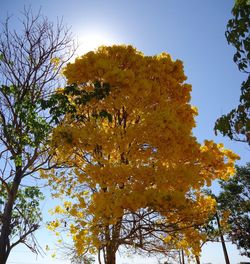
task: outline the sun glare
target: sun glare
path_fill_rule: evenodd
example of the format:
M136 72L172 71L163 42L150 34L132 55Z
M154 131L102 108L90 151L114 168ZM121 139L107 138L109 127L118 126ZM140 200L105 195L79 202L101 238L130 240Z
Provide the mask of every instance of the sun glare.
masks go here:
M83 35L80 39L79 37L78 44L79 46L76 52L76 56L80 56L90 51L94 51L96 49L100 46L105 45L112 45L117 44L117 42L109 36L99 33L93 33L89 34L83 34Z

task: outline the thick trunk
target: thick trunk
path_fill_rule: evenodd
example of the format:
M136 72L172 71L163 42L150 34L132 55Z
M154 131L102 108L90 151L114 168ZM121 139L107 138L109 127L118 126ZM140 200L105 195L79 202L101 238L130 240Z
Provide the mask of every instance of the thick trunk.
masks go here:
M104 264L116 264L116 253L113 247L107 247L107 254L106 258L107 256L106 263Z
M105 262L105 264L115 264L116 262L116 253L119 247L118 241L119 241L121 225L122 218L120 218L120 220L114 225L110 226L106 226L105 234L105 238L108 244L105 249L104 252L105 258L104 256Z
M11 223L12 213L13 207L18 189L21 181L21 167L17 167L16 174L10 191L8 194L7 202L6 202L4 210L2 217L2 226L0 236L0 264L6 264L11 249L10 246Z
M3 257L1 254L0 257L0 264L4 264L7 263L8 255L9 257L9 252L5 252L7 253L4 253Z
M230 264L230 263L227 251L225 242L221 229L219 217L217 213L216 212L216 216L215 214L217 222L220 236L223 250L225 261L226 264Z

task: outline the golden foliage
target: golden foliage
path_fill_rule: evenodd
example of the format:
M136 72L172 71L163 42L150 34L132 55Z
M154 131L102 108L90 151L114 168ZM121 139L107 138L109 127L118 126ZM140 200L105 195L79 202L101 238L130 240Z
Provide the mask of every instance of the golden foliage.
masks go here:
M169 55L165 53L155 56L145 56L131 46L113 46L111 47L101 47L95 52L90 52L79 58L73 63L68 64L64 72L69 84L76 83L82 91L92 91L96 81L102 84L107 83L111 86L109 95L101 100L92 100L85 105L78 107L77 113L85 118L75 120L69 113L53 133L53 150L56 154L57 161L65 163L74 168L59 175L51 173L48 177L61 194L68 194L76 203L66 205L67 210L57 208L55 212L64 213L73 220L70 230L79 254L88 249L93 251L112 242L112 238L104 235L104 227L117 226L127 212L133 213L143 209L158 213L161 223L174 223L179 235L172 236L164 229L165 235L161 238L166 244L171 243L178 247L192 250L194 254L199 254L199 241L203 238L194 227L205 222L214 210L215 204L214 200L201 194L201 188L216 179L225 179L234 173L234 163L238 156L212 141L206 141L201 146L191 132L196 123L194 119L198 110L190 105L191 85L185 83L186 78L181 60L173 61ZM96 117L103 109L112 116L112 120L105 117Z

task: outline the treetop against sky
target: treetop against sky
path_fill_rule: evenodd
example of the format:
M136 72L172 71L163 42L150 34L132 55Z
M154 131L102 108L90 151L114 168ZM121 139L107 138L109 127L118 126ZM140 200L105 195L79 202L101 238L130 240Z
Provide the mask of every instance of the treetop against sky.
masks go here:
M124 44L131 44L148 56L152 56L164 52L171 54L173 60L179 59L183 61L185 74L188 78L186 82L192 84L191 104L198 108L199 116L191 115L190 123L193 128L194 119L197 125L192 131L200 144L206 139L211 139L215 141L224 143L225 148L231 149L242 157L238 164L245 164L249 159L249 148L242 144L236 144L220 136L215 136L213 131L215 120L223 114L227 113L238 105L239 91L240 84L245 77L240 74L232 61L234 50L228 45L224 35L227 22L231 16L231 11L234 1L171 1L128 1L124 2L118 1L74 1L74 5L67 1L32 1L28 0L18 1L10 1L2 0L0 13L2 18L6 17L7 13L13 14L10 25L20 31L19 17L24 5L31 6L35 13L41 6L41 13L47 16L49 20L56 22L56 18L64 16L64 22L71 26L79 45L78 56L101 45ZM223 263L223 256L218 244L212 248L208 245L203 251L201 260L205 262ZM10 261L18 261L29 255L30 262L35 261L35 257L22 248L10 257ZM46 244L53 245L52 238L43 230L38 233L43 249ZM237 253L234 248L230 248L230 252L232 263L236 263L240 261ZM51 216L46 216L48 204L45 199L44 214L46 218L51 220ZM128 259L128 263L140 263L139 259ZM102 112L106 123L109 124L107 113ZM116 73L112 73L108 78L112 79ZM173 157L179 153L181 149L177 149ZM137 105L136 96L132 105ZM48 258L45 262L53 262ZM57 262L62 264L62 259ZM176 118L184 118L184 115ZM100 63L101 67L106 67ZM155 143L159 139L155 138ZM40 262L45 261L40 258ZM53 260L54 264L57 260ZM141 263L145 263L144 259Z

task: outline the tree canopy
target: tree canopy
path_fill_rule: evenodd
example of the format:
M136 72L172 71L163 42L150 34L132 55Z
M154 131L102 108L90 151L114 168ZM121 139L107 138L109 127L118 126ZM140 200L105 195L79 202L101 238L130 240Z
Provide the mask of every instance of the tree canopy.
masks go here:
M62 218L50 223L50 229L69 227L78 255L87 252L102 252L105 263L115 263L115 254L121 246L138 251L163 253L174 248L184 248L187 253L199 254L201 236L196 227L205 222L210 214L214 213L215 201L209 196L202 194L201 189L204 185L210 185L213 179L226 179L234 173L234 161L239 157L229 150L223 148L223 145L206 140L201 146L191 132L195 125L195 119L198 110L190 104L191 85L185 83L186 78L181 60L173 61L166 52L156 56L145 56L131 46L113 46L111 47L101 47L95 52L90 52L68 64L64 71L69 84L75 89L71 94L63 89L58 90L58 94L65 96L74 108L74 113L68 113L53 131L52 142L52 149L56 163L68 164L69 169L50 173L46 175L57 193L69 197L62 207L56 207L55 212L61 214ZM80 100L98 90L103 96L88 97L84 102Z

